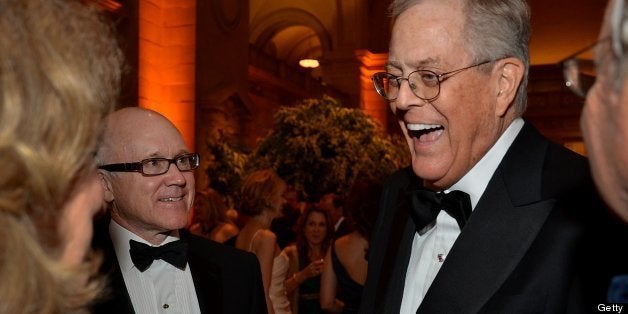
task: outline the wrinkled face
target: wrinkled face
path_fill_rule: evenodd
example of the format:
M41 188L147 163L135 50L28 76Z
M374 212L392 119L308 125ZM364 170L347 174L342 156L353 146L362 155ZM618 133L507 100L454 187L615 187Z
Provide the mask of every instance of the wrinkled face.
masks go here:
M594 179L600 192L609 205L624 221L628 222L628 147L625 143L628 143L628 83L625 79L620 92L615 92L614 81L610 69L619 65L614 63L611 50L611 43L608 41L599 45L595 53L598 76L594 85L588 93L581 117L581 126ZM610 34L608 17L599 38L604 38Z
M87 178L78 183L71 196L64 206L59 228L64 245L62 252L61 260L65 265L72 266L78 265L84 260L85 256L89 249L93 233L92 226L92 220L95 214L99 212L103 207L103 191L100 185L100 180L97 172L94 167Z
M195 183L193 171L180 172L174 164L170 164L168 172L155 176L145 176L137 172L111 172L103 171L104 177L109 183L110 193L105 192L105 201L113 202L112 213L112 218L122 226L149 241L157 234L164 234L187 226L188 212L194 201L194 191ZM151 119L140 116L133 120L131 124L121 122L117 133L113 137L118 139L110 142L121 144L112 148L111 156L105 163L122 163L137 162L149 158L173 158L189 152L182 137L176 128L162 118Z
M308 217L305 224L304 230L304 234L306 239L310 245L320 245L326 237L327 225L325 215L319 212L311 212Z
M415 96L406 81L402 81L398 97L390 105L397 118L410 150L413 170L419 177L423 178L427 186L439 189L447 188L457 181L479 161L501 134L501 119L495 115L495 98L491 97L496 89L492 75L484 73L476 67L464 71L442 82L439 97L429 102ZM394 25L391 37L388 65L386 71L394 75L406 77L415 70L424 69L440 74L472 65L473 61L464 49L465 45L462 36L464 18L460 2L440 1L423 1L411 7L399 16Z

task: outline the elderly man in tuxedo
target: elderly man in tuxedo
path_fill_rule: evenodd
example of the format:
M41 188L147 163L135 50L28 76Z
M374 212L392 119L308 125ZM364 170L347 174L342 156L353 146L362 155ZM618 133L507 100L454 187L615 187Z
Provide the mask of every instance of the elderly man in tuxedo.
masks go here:
M110 294L92 308L95 313L158 313L162 312L185 313L266 313L266 308L259 265L254 255L195 236L184 231L195 194L195 183L193 171L199 166L199 155L188 150L180 133L173 124L157 112L136 107L129 107L114 112L108 117L102 143L96 157L99 166L105 201L109 206L108 216L97 229L94 242L105 251L105 271L109 272L111 281Z
M528 122L521 118L526 108L526 89L528 68L529 10L524 0L395 0L391 5L393 24L388 61L384 72L376 73L373 78L376 89L389 103L409 147L412 165L394 174L387 182L370 250L368 272L360 313L571 313L593 311L598 303L606 301L604 296L611 269L622 267L621 250L611 248L612 236L626 236L608 214L595 194L586 159L546 139Z
M620 218L628 223L628 144L628 84L627 76L628 72L628 5L625 0L609 1L598 41L587 49L579 51L563 63L566 83L578 96L586 96L586 101L581 118L581 125L586 146L591 162L593 177L603 198ZM628 303L628 272L614 277L610 285L608 296L610 302ZM598 77L592 87L584 81L587 76L586 66L578 57L592 49L594 52Z

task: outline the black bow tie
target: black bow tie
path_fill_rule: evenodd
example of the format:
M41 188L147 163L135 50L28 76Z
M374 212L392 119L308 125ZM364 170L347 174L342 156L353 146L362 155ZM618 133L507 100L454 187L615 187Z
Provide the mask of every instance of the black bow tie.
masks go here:
M130 240L130 251L131 259L135 266L142 272L146 270L152 263L155 259L161 259L169 263L178 268L183 269L187 263L187 244L181 240L170 242L162 246L155 247L132 240Z
M455 218L461 230L471 214L471 204L469 195L464 192L456 190L446 194L442 192L435 192L423 189L419 189L409 192L410 202L411 216L415 224L417 232L422 235L431 228L440 210L444 210L450 215Z

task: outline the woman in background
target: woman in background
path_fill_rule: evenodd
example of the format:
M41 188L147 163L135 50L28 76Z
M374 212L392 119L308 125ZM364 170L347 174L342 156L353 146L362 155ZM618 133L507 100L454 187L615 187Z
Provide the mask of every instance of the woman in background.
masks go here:
M326 255L321 283L321 307L326 311L338 313L357 313L360 305L362 291L366 278L368 263L368 250L372 228L377 216L382 188L381 183L369 180L357 180L347 195L343 207L349 210L349 219L353 226L354 231L333 241L331 246Z
M319 300L320 284L320 277L323 267L323 258L333 236L334 231L329 212L310 204L298 220L296 228L297 235L296 244L288 246L284 250L290 259L290 270L286 284L286 290L291 296L293 312L301 314L316 313L322 313Z
M246 222L236 240L236 248L252 252L257 256L260 264L267 305L269 313L281 314L290 313L290 304L288 300L284 284L289 265L287 256L279 249L276 236L270 229L272 221L281 214L281 209L285 202L283 195L286 190L286 184L278 175L271 170L259 170L248 175L244 182L241 190L240 199L239 213L246 217Z
M205 237L220 243L224 243L232 240L235 244L235 237L238 233L239 229L231 220L227 218L227 207L221 195L211 188L197 192L195 196L193 210L192 223L189 228L190 232L197 235Z
M101 280L95 279L100 260L89 253L92 230L92 218L102 208L103 194L93 158L104 117L117 101L122 67L122 57L111 26L99 17L97 12L80 1L42 0L0 0L0 163L2 167L0 184L0 313L81 313L87 311L85 306L95 298L101 290Z

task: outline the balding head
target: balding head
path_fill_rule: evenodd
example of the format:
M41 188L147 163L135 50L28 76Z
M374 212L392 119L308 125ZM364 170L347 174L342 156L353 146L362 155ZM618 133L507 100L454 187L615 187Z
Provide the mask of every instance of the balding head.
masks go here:
M106 122L106 128L103 134L103 140L98 150L97 157L97 164L103 164L117 162L125 162L119 158L124 158L135 145L141 145L141 142L148 140L152 146L152 142L161 138L160 134L167 133L175 135L183 143L183 139L180 133L173 123L169 121L166 117L155 111L138 107L127 107L114 112L107 117Z
M126 229L154 244L160 244L167 235L176 235L176 231L187 224L188 211L193 203L195 182L193 172L179 170L173 160L165 173L157 175L148 175L138 172L125 172L118 169L100 170L105 191L105 201L110 204L112 219ZM108 116L102 144L97 154L97 165L125 164L136 164L150 158L173 159L189 153L181 134L167 118L154 111L136 107L129 107L117 111Z

